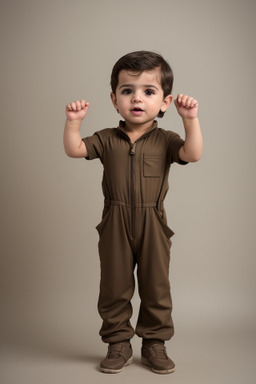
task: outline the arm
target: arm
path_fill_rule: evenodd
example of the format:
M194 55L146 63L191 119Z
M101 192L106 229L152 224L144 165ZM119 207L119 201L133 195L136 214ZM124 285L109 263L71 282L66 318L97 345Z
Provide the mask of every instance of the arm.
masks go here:
M66 109L66 120L63 139L65 152L70 157L76 158L80 158L87 157L88 153L85 143L81 140L80 129L81 123L88 111L89 103L84 100L80 100L72 103L67 104Z
M174 102L178 112L182 118L185 131L185 141L184 145L180 148L179 152L179 156L181 160L188 162L196 162L201 158L203 150L203 140L199 122L197 115L198 113L198 102L193 98L183 94L179 94Z

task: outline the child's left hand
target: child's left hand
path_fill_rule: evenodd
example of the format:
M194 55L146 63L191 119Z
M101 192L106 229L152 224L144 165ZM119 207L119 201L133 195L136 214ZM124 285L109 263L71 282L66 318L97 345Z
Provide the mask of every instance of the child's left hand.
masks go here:
M174 103L180 116L184 118L192 119L197 118L198 110L198 101L193 98L183 94L178 94L177 98L174 101Z

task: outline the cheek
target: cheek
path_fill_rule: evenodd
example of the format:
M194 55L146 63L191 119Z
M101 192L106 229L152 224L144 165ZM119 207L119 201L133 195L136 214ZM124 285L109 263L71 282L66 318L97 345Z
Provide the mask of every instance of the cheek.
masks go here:
M121 109L124 105L124 107L127 106L128 102L128 100L124 98L119 98L117 102L117 104Z
M160 100L151 100L149 104L148 104L152 109L159 110L162 106L162 101Z

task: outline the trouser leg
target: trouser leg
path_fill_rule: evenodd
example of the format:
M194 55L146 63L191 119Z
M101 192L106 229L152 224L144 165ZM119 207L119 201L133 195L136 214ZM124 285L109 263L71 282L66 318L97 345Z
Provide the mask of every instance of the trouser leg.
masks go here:
M128 238L126 232L124 215L121 208L115 206L110 208L111 210L107 224L100 235L99 248L101 271L100 291L98 305L98 310L103 321L100 333L103 341L107 343L119 342L130 339L134 336L134 330L130 324L130 320L132 313L131 299L133 295L135 283L134 280L134 261Z
M139 291L141 302L138 320L136 330L137 335L145 339L151 339L168 340L173 336L174 330L171 314L172 310L172 303L170 289L169 274L170 252L171 242L164 230L164 223L159 221L153 209L147 211L144 226L144 235L142 239L137 261L138 265L137 271Z

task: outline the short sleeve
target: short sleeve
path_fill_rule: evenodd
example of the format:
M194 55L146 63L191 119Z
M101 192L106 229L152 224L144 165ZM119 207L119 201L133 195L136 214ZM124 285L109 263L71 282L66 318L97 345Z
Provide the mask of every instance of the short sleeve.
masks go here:
M180 159L179 155L179 151L182 146L184 145L185 141L177 134L171 131L169 131L167 143L167 156L170 164L174 163L175 162L182 165L186 165L188 163Z
M97 158L102 159L103 153L103 145L102 140L99 134L99 133L96 132L94 135L81 139L83 140L85 144L87 149L88 155L86 158L88 160L92 160Z

